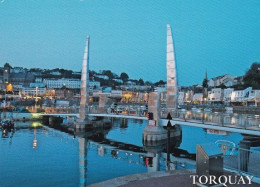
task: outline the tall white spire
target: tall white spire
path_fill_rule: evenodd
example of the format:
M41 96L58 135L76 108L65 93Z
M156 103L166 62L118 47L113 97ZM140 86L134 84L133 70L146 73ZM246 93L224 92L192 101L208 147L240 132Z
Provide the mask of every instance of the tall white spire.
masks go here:
M84 53L82 66L81 81L81 93L80 108L80 112L79 110L80 115L80 119L84 120L86 117L86 109L88 109L88 94L89 76L89 46L90 38L91 37L87 36Z
M168 109L177 109L178 86L177 79L177 72L175 59L173 41L171 28L169 24L167 24L167 54L166 58L167 74L167 87L166 104Z

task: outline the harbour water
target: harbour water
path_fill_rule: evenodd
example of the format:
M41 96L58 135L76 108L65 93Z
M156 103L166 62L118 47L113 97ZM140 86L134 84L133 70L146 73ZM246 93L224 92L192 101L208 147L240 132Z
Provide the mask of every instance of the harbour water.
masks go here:
M182 137L176 140L172 147L170 157L171 163L170 167L167 167L166 157L167 157L166 149L161 146L157 149L150 150L144 147L142 141L142 132L146 125L146 121L137 120L115 119L112 124L112 128L92 135L76 135L64 133L44 125L39 122L16 122L14 132L6 132L2 131L2 136L0 140L0 180L2 186L52 186L56 185L63 186L80 186L87 185L118 177L132 174L149 172L170 169L195 169L195 163L194 156L196 152L196 145L206 143L214 143L219 140L227 140L234 143L238 146L239 142L243 139L242 135L237 133L217 134L213 134L204 129L191 127L182 126Z

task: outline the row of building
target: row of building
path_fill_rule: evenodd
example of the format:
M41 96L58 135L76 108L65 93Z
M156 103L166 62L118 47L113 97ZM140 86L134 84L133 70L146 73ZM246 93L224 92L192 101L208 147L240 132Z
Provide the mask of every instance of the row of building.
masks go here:
M11 67L7 62L4 67L0 67L0 89L4 91L8 84L12 84L12 88L15 90L18 90L26 92L33 92L37 86L39 93L44 92L44 88L51 89L59 89L63 88L74 89L80 89L81 85L81 81L80 78L81 72L71 72L71 78L61 78L61 72L57 70L44 70L37 68L32 69L34 70L29 70L25 68L19 67ZM151 86L143 86L137 85L135 81L131 80L127 80L123 85L123 80L118 77L111 80L115 82L120 83L119 89L126 90L130 90L147 91L151 89ZM103 75L99 73L95 73L90 79L89 86L90 90L95 89L100 90L101 83L98 81L94 81L94 79L107 81L110 78L106 75ZM76 74L77 78L73 78Z
M260 90L253 90L252 87L249 87L243 90L234 90L234 88L228 88L224 89L218 88L213 88L205 94L206 93L195 93L192 91L183 92L179 92L178 101L180 105L187 103L195 103L195 104L208 102L206 103L220 103L227 104L231 103L236 104L249 103L253 103L257 105L260 101Z

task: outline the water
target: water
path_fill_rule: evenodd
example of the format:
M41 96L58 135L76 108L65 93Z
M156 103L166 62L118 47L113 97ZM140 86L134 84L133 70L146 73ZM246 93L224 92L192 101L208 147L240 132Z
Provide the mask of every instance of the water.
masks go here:
M123 119L113 121L113 127L109 130L105 131L104 135L92 136L86 138L74 136L45 126L38 122L25 122L27 123L17 122L15 125L17 129L12 133L4 134L2 131L2 137L0 140L0 186L79 186L99 182L117 177L138 173L143 173L153 171L166 169L166 157L165 149L161 152L148 152L143 149L142 138L142 133L145 126L145 122L138 120L127 120ZM243 139L242 135L235 133L231 133L227 135L220 135L208 134L204 129L182 126L182 138L177 150L186 151L188 155L196 153L196 144L200 144L222 140L228 140L238 144ZM194 168L193 161L179 160L181 159L171 155L171 160L174 164L171 164L171 169L177 169ZM138 147L143 152L137 153L133 151L134 147L129 150L122 150L109 145L100 144L99 141L107 141L119 147L125 144Z

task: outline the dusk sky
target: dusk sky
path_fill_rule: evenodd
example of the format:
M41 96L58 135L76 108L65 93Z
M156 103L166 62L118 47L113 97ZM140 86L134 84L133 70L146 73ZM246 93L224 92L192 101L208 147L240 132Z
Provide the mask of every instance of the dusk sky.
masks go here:
M125 72L132 78L142 78L146 81L166 80L166 24L170 24L172 28L179 81L179 85L201 84L207 68L209 78L224 74L237 75L243 75L253 62L260 62L260 0L127 0L0 0L0 67L7 61L13 66L20 66L30 68L34 67L50 69L57 68L71 69L77 71L81 70L85 40L87 35L90 35L90 69L98 71L108 69L118 74Z

